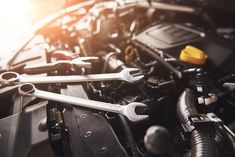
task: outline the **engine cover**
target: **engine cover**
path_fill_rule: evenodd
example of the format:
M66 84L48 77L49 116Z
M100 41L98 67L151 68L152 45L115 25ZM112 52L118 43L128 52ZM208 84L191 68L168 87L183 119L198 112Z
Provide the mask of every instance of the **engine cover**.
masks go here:
M211 33L206 33L201 31L197 28L187 26L182 24L170 23L162 23L150 27L139 33L133 38L133 43L137 46L144 47L153 51L157 51L160 50L167 54L176 58L178 58L181 51L186 45L191 45L196 47L202 50L207 53L208 57L205 68L210 72L214 72L214 70L220 70L222 74L234 71L234 66L232 66L234 58L235 45L234 41L228 40L218 36Z

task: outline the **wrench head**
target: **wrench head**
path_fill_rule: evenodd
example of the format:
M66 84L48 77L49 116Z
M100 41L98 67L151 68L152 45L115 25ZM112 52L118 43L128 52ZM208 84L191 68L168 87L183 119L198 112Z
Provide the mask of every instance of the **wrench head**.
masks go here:
M134 83L139 81L143 79L144 77L144 75L135 76L134 77L132 73L140 71L138 69L134 68L127 68L125 69L120 72L122 79L130 83Z
M92 63L95 63L99 61L99 58L94 56L88 56L86 57L79 57L72 60L71 61L70 63L75 67L80 68L82 67L87 68L91 68L92 66L91 62Z
M123 106L124 108L122 111L123 115L124 115L131 121L136 122L144 120L148 118L150 116L146 115L138 115L136 112L136 108L139 107L145 107L146 105L142 103L138 102L131 102L133 103L129 103L128 105Z
M16 84L19 80L19 76L20 77L18 73L14 72L5 72L0 75L0 80L1 84L6 85L12 85Z
M20 95L25 96L30 96L36 91L36 87L32 84L30 83L26 83L24 84L23 84L18 87L18 91Z
M89 62L82 61L78 58L73 60L70 62L75 68L91 68L92 66L93 65Z

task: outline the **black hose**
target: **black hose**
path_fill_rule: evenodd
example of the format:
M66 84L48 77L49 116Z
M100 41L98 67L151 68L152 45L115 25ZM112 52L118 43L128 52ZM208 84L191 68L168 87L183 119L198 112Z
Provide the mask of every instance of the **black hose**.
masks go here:
M128 143L132 154L130 155L133 157L139 157L139 156L136 143L135 142L133 135L130 128L127 120L126 117L120 114L118 115L120 120L126 136L127 140Z
M181 95L179 98L177 105L177 114L182 126L192 129L191 136L191 156L194 157L216 157L217 155L216 147L214 137L214 132L213 128L207 125L203 126L198 126L196 127L190 122L189 117L192 115L198 114L198 113L195 106L196 102L195 103L196 99L193 92L189 89L186 89Z
M228 147L234 152L232 152L234 156L235 154L235 136L233 132L227 127L224 125L218 125L216 128L216 130L223 138L228 143Z
M194 157L214 157L218 156L216 151L216 147L214 138L214 134L213 130L208 128L209 127L195 129L192 133L191 138L191 156Z

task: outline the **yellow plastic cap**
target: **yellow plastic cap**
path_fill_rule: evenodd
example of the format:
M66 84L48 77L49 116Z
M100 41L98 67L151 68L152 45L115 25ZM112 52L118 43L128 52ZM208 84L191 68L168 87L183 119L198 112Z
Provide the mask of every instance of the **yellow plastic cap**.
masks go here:
M201 65L205 63L207 58L207 55L201 50L195 47L189 45L187 46L181 51L180 55L179 59L180 57L180 60L191 64Z

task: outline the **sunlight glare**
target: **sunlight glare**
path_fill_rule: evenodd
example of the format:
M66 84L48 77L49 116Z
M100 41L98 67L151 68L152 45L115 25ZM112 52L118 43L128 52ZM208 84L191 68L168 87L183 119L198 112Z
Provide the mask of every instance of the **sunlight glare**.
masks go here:
M0 46L1 44L0 51L0 56L4 58L7 54L7 50L8 51L14 46L13 44L18 41L22 33L28 31L31 26L32 25L29 19L29 13L31 8L31 4L29 0L1 0L0 3Z

